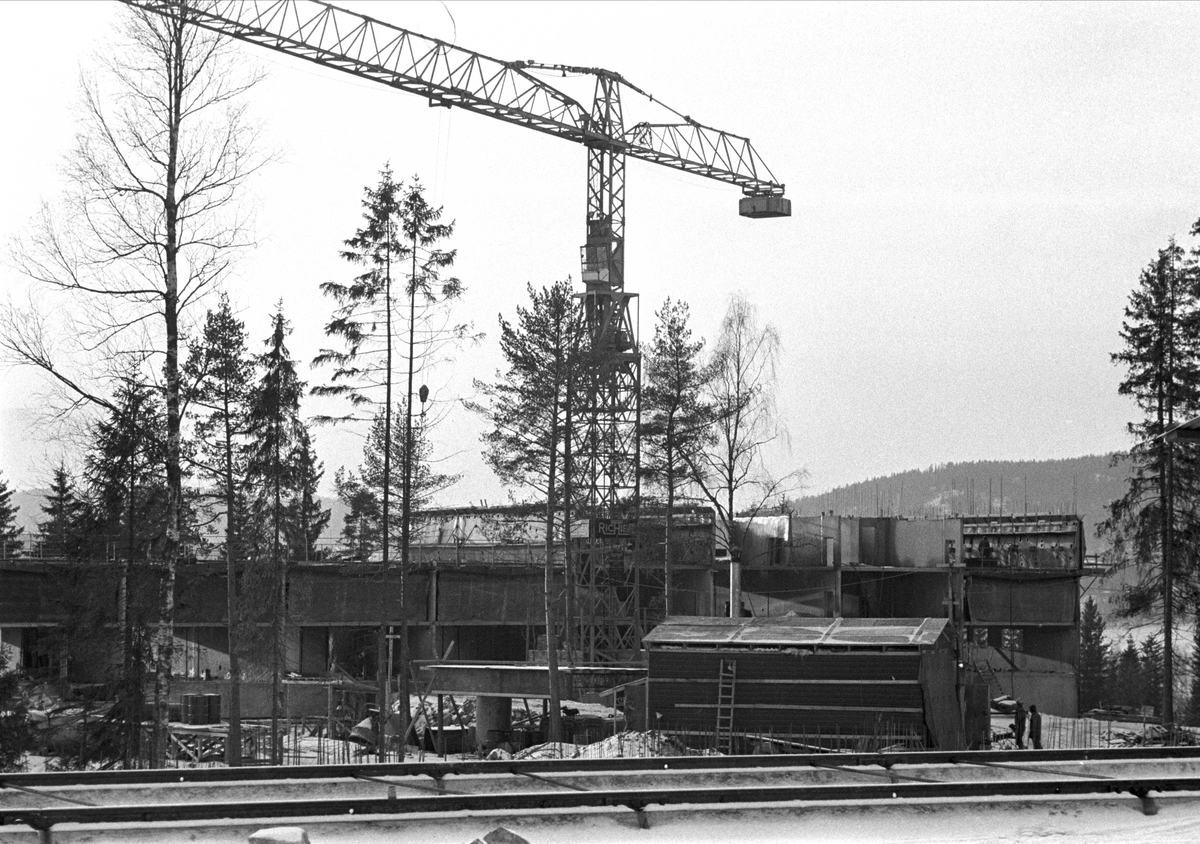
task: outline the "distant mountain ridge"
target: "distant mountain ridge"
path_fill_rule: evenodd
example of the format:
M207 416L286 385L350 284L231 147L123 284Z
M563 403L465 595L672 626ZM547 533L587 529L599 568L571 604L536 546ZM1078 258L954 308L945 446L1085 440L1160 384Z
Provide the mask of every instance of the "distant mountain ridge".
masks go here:
M1053 460L1029 461L978 461L940 464L924 469L913 469L840 487L820 494L799 497L790 502L797 515L817 515L824 512L847 516L901 516L911 518L936 518L955 515L1020 514L1078 514L1087 526L1087 553L1098 553L1108 546L1096 537L1095 526L1106 517L1108 505L1127 490L1129 460L1106 454Z
M1112 454L1043 461L979 461L944 464L877 477L815 495L800 497L789 502L797 515L817 515L824 511L846 516L903 516L911 518L933 518L951 515L987 515L991 482L991 513L1076 513L1087 526L1087 553L1098 553L1108 546L1095 537L1095 524L1105 518L1107 506L1126 491L1128 479L1127 459L1114 466ZM48 489L34 489L14 492L12 503L20 507L16 520L22 531L37 531L37 522L47 519L42 509ZM332 509L332 516L322 539L331 543L340 535L347 507L337 498L322 498L322 505Z

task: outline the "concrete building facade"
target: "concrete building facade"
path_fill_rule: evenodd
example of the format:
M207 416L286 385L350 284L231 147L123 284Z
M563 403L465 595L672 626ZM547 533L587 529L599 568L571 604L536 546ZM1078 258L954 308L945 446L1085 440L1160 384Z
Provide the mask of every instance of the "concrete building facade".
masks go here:
M1079 586L1085 549L1082 522L1075 516L958 517L941 519L853 518L827 515L814 517L767 517L744 522L742 549L742 615L758 616L796 615L829 618L947 618L958 632L958 658L964 672L977 674L993 696L1007 694L1038 705L1040 712L1074 716L1078 707L1076 670L1079 635ZM716 603L728 602L728 588L717 586Z

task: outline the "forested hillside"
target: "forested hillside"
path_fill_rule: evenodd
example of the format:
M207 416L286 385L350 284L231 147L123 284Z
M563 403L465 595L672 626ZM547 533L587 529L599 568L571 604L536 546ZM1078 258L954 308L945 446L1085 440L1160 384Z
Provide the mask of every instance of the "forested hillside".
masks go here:
M1089 455L1083 457L1042 461L980 461L943 464L871 479L819 494L797 498L791 503L797 515L816 515L823 511L849 516L899 516L925 518L953 515L1020 514L1027 513L1078 514L1087 526L1088 553L1098 553L1108 546L1095 536L1095 524L1104 518L1107 505L1125 491L1127 480L1127 460L1113 464L1113 455Z

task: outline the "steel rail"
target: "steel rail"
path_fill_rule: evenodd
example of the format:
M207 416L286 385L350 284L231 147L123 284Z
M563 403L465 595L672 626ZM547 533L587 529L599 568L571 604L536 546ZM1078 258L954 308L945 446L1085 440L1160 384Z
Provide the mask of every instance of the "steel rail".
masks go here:
M185 769L147 769L104 771L0 774L0 786L49 787L255 782L278 780L327 780L343 778L425 776L436 780L453 775L518 775L524 772L543 774L578 772L700 771L757 768L821 767L832 764L842 767L948 764L1190 760L1200 762L1200 747L1095 748L1079 750L927 751L884 753L840 753L725 756L700 756L588 759L469 761L345 764L341 765L224 767Z
M1087 796L1130 794L1140 798L1148 815L1156 811L1151 793L1200 792L1200 776L1172 777L1155 776L1099 780L1089 779L869 784L825 784L821 785L630 789L587 791L558 791L494 794L367 798L338 798L255 801L228 803L202 803L51 808L0 809L0 825L24 825L43 831L60 824L151 823L229 819L324 818L459 812L510 812L520 810L565 810L587 808L626 808L640 813L649 806L658 806L847 801L869 801Z

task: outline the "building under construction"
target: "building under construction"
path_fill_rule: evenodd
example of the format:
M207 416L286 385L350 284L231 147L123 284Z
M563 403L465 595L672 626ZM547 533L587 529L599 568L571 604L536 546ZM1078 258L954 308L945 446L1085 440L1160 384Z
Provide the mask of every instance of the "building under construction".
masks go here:
M828 517L762 517L743 525L739 616L761 618L789 616L812 619L946 619L959 670L956 685L987 684L991 696L1010 694L1053 714L1074 715L1077 709L1078 592L1084 548L1081 522L1075 517L966 517L931 520ZM419 532L403 582L393 570L384 587L378 562L334 559L290 564L284 663L294 713L325 711L328 682L372 683L377 675L377 642L381 618L388 620L392 676L399 674L402 635L411 659L513 664L544 662L546 644L542 590L546 548L539 521L513 515L462 511L429 520ZM579 523L569 559L561 542L553 547L564 665L645 663L644 637L664 620L662 517L646 516L637 527L596 521ZM0 635L12 658L27 670L83 682L103 682L109 665L71 653L59 631L72 610L81 569L95 573L105 566L36 558L38 543L30 540L28 556L3 562L0 572ZM224 564L199 562L180 568L176 599L175 695L203 691L222 694L229 668ZM699 508L679 515L672 599L680 617L728 617L731 595L728 557L714 545L711 514ZM269 712L272 663L269 636L243 657L247 717Z
M975 673L995 697L1006 693L1051 714L1075 716L1078 707L1076 670L1079 636L1079 586L1085 550L1082 522L1075 516L976 516L939 519L852 518L827 515L814 517L767 517L748 524L742 552L741 602L743 615L866 618L946 618L957 629L959 662L965 675ZM718 600L724 600L729 590L719 589Z

